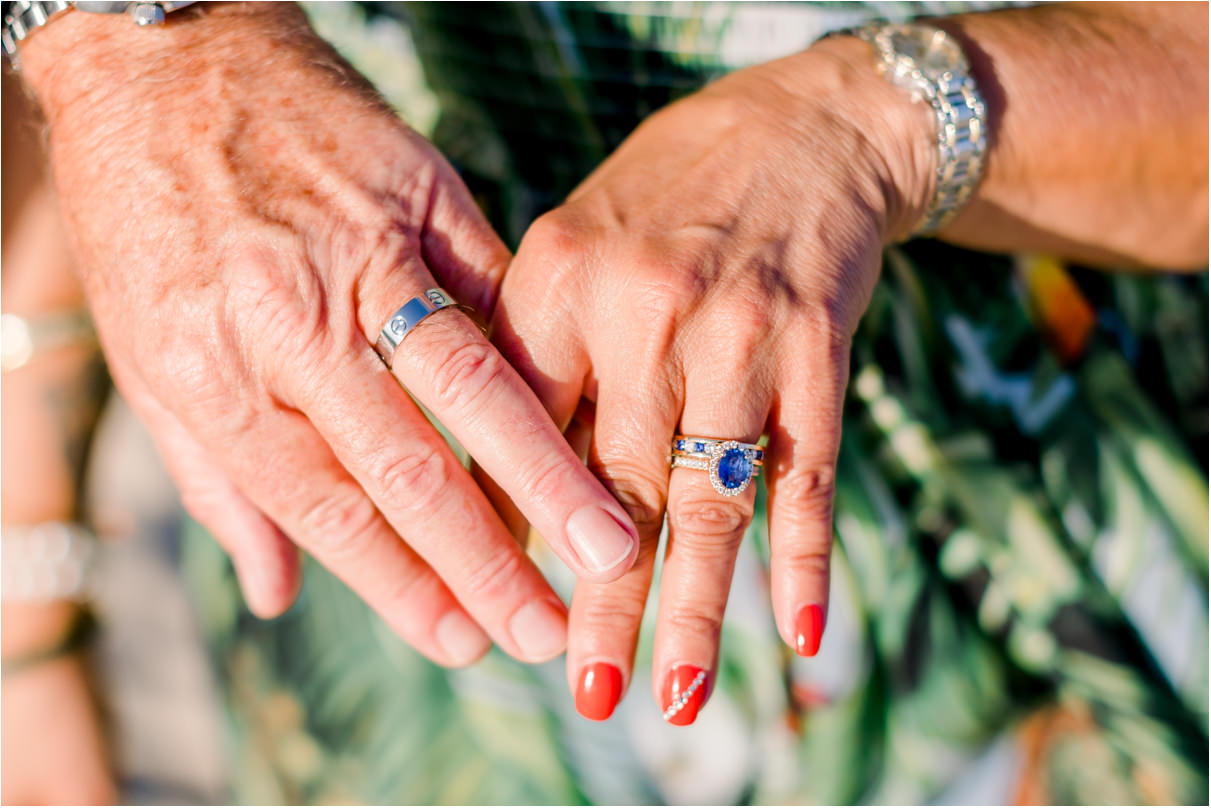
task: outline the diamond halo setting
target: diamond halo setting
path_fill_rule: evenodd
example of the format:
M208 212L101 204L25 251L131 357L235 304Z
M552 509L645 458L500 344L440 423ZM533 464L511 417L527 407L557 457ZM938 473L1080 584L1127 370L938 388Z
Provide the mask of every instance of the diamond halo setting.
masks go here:
M726 496L735 496L744 493L758 475L763 464L765 450L759 445L730 440L679 435L674 438L669 459L672 467L706 471L712 487L720 494Z
M736 441L729 440L717 443L710 448L710 456L708 468L708 475L713 488L719 493L725 496L735 496L747 489L754 477L754 459L752 450Z

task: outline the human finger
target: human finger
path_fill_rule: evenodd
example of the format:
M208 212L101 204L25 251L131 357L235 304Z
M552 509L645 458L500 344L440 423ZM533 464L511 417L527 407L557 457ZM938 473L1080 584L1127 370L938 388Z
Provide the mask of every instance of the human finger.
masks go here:
M148 392L136 377L116 371L129 402L140 414L160 449L161 456L177 484L184 508L206 528L231 558L246 602L253 613L263 618L272 618L286 611L296 599L301 583L301 569L297 546L238 489L227 474L172 413Z
M542 251L542 245L530 250L540 226L536 225L529 231L501 286L499 302L493 314L490 330L491 340L509 364L542 404L556 428L566 433L584 400L591 371L581 332L567 308L568 298L558 294L558 283L534 285L538 262L553 260ZM493 505L519 542L524 543L530 527L523 513L486 471L475 465L476 476Z
M182 504L189 513L206 527L231 558L244 597L251 611L258 616L267 619L281 615L294 603L302 583L302 573L298 547L237 488L227 475L178 424L174 435L164 439L167 461L180 485Z
M676 726L692 724L710 693L723 618L738 548L753 514L755 488L752 484L759 451L751 447L764 431L770 400L756 380L730 384L719 382L729 375L692 373L687 373L686 405L680 424L687 443L677 445L678 450L693 453L708 469L675 467L670 476L668 500L668 546L662 573L654 646L653 685L665 719Z
M247 497L321 563L343 580L405 640L440 665L467 665L486 652L491 642L429 565L390 526L366 494L361 483L349 474L306 416L290 409L257 414L236 431L209 433L232 466L228 472ZM286 473L271 473L270 469L283 469Z
M365 494L351 507L368 519L375 506L397 533L432 567L467 610L506 652L526 662L543 661L563 651L566 637L565 607L520 546L512 539L455 454L395 380L369 350L337 361L325 373L325 385L301 382L291 395ZM341 559L353 564L352 552L346 552Z
M405 336L392 358L392 370L403 386L437 416L577 576L597 580L611 580L630 567L638 550L636 531L627 514L577 458L535 393L475 326L458 312L438 311Z
M621 372L600 384L589 454L590 467L629 511L639 530L640 552L634 567L618 580L609 583L577 582L570 609L567 675L579 714L594 720L605 720L613 711L631 679L635 651L651 581L663 519L669 474L668 445L680 412L680 382L673 383L661 367L639 377Z
M835 473L841 435L841 416L848 373L848 345L826 338L811 341L797 361L787 362L788 374L779 391L774 407L767 470L772 605L781 637L801 656L814 656L819 648L828 613L829 570L833 533L833 501Z

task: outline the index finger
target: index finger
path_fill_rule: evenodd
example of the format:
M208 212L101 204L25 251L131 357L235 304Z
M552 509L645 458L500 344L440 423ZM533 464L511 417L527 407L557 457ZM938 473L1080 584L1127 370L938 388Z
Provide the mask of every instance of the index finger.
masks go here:
M555 551L579 577L596 581L613 580L630 568L638 552L637 531L625 511L577 457L533 391L470 320L456 311L441 310L428 318L404 339L393 356L392 371L402 384L445 425L481 467L498 484Z

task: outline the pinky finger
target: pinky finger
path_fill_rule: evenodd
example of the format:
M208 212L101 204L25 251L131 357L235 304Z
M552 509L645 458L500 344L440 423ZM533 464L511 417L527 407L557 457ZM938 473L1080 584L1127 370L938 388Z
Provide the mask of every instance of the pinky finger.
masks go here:
M296 545L235 486L227 475L175 417L148 393L137 392L130 396L132 405L144 418L179 489L185 510L208 529L232 559L243 595L251 611L260 618L273 618L285 612L295 601L301 584L300 554Z
M783 388L795 391L794 396L785 396L777 403L767 465L768 503L773 609L781 636L800 656L813 656L818 652L828 613L830 559L833 537L833 497L841 428L841 410L846 378L845 363L837 363L835 371L816 370L811 386L800 384Z
M250 610L259 617L267 619L281 615L294 603L301 585L300 552L295 544L217 469L203 471L205 458L190 466L190 482L182 486L182 499L187 511L208 529L231 557L242 592Z

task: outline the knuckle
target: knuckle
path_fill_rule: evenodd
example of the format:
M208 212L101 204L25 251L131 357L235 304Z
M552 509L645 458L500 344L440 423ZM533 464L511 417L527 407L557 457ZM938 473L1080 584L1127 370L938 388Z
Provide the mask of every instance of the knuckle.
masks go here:
M830 567L830 547L826 538L824 547L801 546L782 552L775 552L773 565L784 573L796 578L823 577L826 581Z
M294 380L289 386L296 391L323 389L323 377L330 369L336 341L328 323L317 321L314 316L303 314L292 308L274 308L264 304L258 313L251 316L255 324L252 343L259 347L248 350L261 352L251 359L256 366L262 368L269 378L277 381ZM277 350L276 346L289 346L289 350Z
M504 280L505 298L524 288L529 307L544 310L560 310L567 304L563 299L585 282L585 274L579 270L585 261L595 253L598 237L593 226L575 209L575 205L566 204L538 218L526 232Z
M848 352L854 326L845 309L847 302L826 301L805 319L802 332L803 343L812 346L812 352L833 366L841 366L848 363Z
M596 594L581 605L579 610L584 629L598 631L614 640L637 633L645 601L642 594L637 601L603 594Z
M378 513L371 502L358 491L340 491L317 499L300 512L298 524L308 546L317 554L329 560L339 560L348 555L356 553L360 543L358 539L369 534L378 521Z
M671 610L664 619L669 632L675 636L684 637L698 637L712 639L717 639L720 633L722 621L721 616L690 608L680 607Z
M727 310L712 312L712 321L718 325L711 347L728 367L748 367L755 358L766 354L770 345L780 336L777 330L770 328L767 306L731 305Z
M397 614L407 614L412 617L417 617L431 610L434 604L441 604L440 583L434 576L428 576L418 572L397 577L389 583L383 601L386 608Z
M525 573L525 557L519 550L515 552L510 549L503 549L499 551L487 554L466 571L463 583L466 592L473 597L482 597L490 600L499 598L511 590L516 588L517 582Z
M665 481L653 479L645 470L627 462L613 462L600 457L592 466L592 470L626 511L642 535L659 532L664 520Z
M304 270L304 260L250 254L241 257L226 295L222 332L243 336L236 348L247 355L245 360L272 373L296 373L301 369L310 369L332 356L336 347L332 325L337 319L327 301L328 294L322 281L315 273ZM278 346L289 346L289 350L277 350Z
M524 236L518 252L537 253L547 259L563 257L567 258L578 255L583 251L587 229L580 219L565 206L544 214L533 223Z
M419 234L408 224L403 208L407 206L400 196L390 195L383 198L376 198L360 210L355 224L347 222L332 229L329 236L334 265L355 268L373 280L379 280L406 263L420 252ZM351 199L356 203L370 200Z
M165 354L172 357L171 386L176 400L191 403L196 406L202 406L223 401L229 393L220 374L216 373L214 352L202 339L182 341L168 348Z
M706 280L702 268L697 261L677 255L669 255L653 249L650 254L637 260L638 276L633 299L644 315L662 320L679 318L688 312L701 298L706 288Z
M468 411L502 380L507 370L506 364L494 347L487 342L476 340L462 345L447 353L434 368L431 376L436 404L445 410Z
M773 484L778 508L793 522L831 521L835 488L835 470L831 464L822 464L789 471Z
M426 446L417 452L392 459L381 464L374 474L374 479L378 481L384 498L394 504L406 507L411 503L427 505L448 486L452 478L452 464L441 451L433 447Z
M263 316L259 323L258 344L265 346L290 346L288 351L274 351L265 358L270 369L283 370L276 366L282 362L290 362L290 369L313 367L332 356L335 348L333 334L328 323L320 320L313 314L305 314L294 307L264 305L261 309Z
M677 532L715 539L728 539L739 542L739 535L747 525L751 517L751 508L743 503L730 500L716 499L692 498L684 501L673 503L670 507L670 517L671 527Z
M223 439L245 435L255 428L265 406L259 384L217 358L222 355L199 340L182 343L171 354L174 366L156 380L157 397L192 431L207 433Z
M527 497L534 502L548 502L557 501L563 492L568 490L568 469L564 463L557 460L540 465L536 464L534 468L528 472L524 470L520 473L521 487Z

